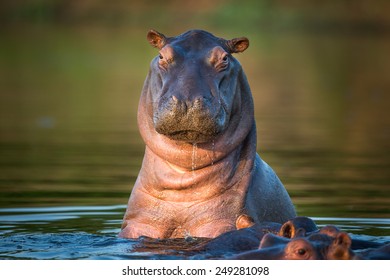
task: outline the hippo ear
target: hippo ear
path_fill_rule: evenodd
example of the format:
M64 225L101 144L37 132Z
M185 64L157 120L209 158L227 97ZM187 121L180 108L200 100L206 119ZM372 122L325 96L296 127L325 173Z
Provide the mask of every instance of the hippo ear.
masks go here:
M166 37L162 34L157 31L152 29L152 30L149 31L147 35L147 39L152 46L156 48L160 49L164 47L166 43Z
M342 260L345 259L352 259L354 258L354 254L351 250L351 246L352 242L351 239L347 233L343 232L339 232L336 236L331 247L334 247L329 250L328 254L328 259Z
M241 38L236 38L229 40L226 42L229 49L230 53L239 53L245 51L249 46L249 40L245 37L239 37Z
M295 227L291 220L283 224L279 231L278 235L283 237L290 238L290 239L295 237Z
M248 215L245 214L241 214L236 220L236 228L237 230L250 227L254 225L255 224L253 218Z
M348 234L344 232L339 232L336 236L334 242L335 244L343 246L343 247L350 248L352 241Z

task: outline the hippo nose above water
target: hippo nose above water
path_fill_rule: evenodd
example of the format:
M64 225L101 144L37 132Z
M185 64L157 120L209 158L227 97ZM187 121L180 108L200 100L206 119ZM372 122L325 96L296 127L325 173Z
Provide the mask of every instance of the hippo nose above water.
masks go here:
M172 139L194 143L199 143L209 141L216 137L220 133L222 132L226 124L226 114L221 103L206 97L200 95L189 98L187 96L175 95L171 95L170 97L162 98L159 103L153 119L155 128L158 133L165 135Z

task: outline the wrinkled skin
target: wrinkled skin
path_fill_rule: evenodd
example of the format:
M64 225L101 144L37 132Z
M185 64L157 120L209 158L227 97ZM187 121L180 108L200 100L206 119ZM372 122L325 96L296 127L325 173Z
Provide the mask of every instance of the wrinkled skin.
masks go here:
M130 197L127 210L124 216L120 237L131 238L146 236L157 238L180 238L188 236L213 238L225 232L234 230L237 217L243 214L250 215L256 224L266 221L282 223L296 216L290 197L275 173L256 153L256 130L252 97L246 77L239 63L231 54L245 51L249 44L248 38L240 38L228 40L216 37L205 31L193 30L176 37L166 37L157 31L151 30L147 37L151 45L159 50L159 56L153 59L141 96L138 111L138 124L141 135L146 144L145 154L140 172Z

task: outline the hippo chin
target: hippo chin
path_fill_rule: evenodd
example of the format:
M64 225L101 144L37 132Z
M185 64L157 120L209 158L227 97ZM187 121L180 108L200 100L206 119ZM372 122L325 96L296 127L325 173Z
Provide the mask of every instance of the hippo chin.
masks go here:
M252 95L245 75L239 63L231 54L246 51L250 43L245 37L228 40L216 37L206 31L192 30L176 37L167 37L157 31L151 30L146 37L151 45L159 50L159 55L152 60L140 99L138 114L138 124L141 135L146 144L145 154L140 172L130 197L120 236L127 238L137 238L141 236L147 236L155 238L178 238L187 236L206 237L211 238L236 228L236 218L243 214L251 216L256 224L265 221L282 223L296 216L290 197L275 173L256 153L256 130Z

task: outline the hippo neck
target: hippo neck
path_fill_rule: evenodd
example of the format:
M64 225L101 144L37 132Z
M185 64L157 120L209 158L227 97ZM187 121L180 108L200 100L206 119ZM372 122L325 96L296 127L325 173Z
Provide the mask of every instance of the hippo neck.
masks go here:
M219 192L226 190L249 178L248 174L252 170L256 154L256 128L254 119L253 100L245 75L241 71L235 94L235 109L230 116L229 124L223 132L210 142L194 144L173 140L157 132L154 128L150 82L152 76L148 75L141 97L138 112L138 124L141 135L146 144L146 148L143 165L141 169L138 183L154 196L168 200L170 190L172 190L171 198L179 194L176 190L181 190L180 197L172 200L183 200L188 191L188 200L194 200L194 192L203 197L211 197ZM238 184L244 186L244 182Z
M216 161L207 158L212 157L209 150L202 148L202 145L198 144L193 153L195 157L194 164L194 168L188 169L179 167L173 163L160 157L151 149L147 146L145 152L144 161L140 173L140 183L146 192L162 200L180 202L193 202L197 200L203 201L228 192L236 196L238 192L243 194L237 197L245 197L245 193L252 176L248 176L253 169L256 152L256 132L254 124L250 132L241 144L228 154ZM197 152L208 159L198 165L196 157ZM196 193L196 198L193 197ZM207 166L205 162L209 163Z

